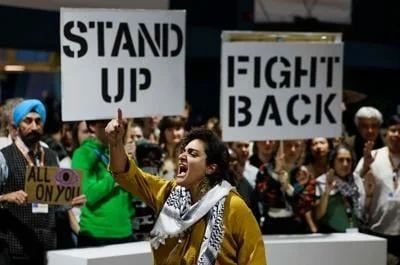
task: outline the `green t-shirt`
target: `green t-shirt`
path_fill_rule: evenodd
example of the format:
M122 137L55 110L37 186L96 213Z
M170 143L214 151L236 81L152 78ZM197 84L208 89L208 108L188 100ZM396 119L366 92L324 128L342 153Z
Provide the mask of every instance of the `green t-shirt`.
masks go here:
M134 214L134 210L132 204L132 198L131 194L118 185L117 185L108 169L108 161L109 153L108 146L101 145L95 138L89 138L83 142L81 146L74 152L72 159L72 168L83 170L83 193L86 195L87 201L81 212L80 221L80 233L84 235L91 236L97 238L124 238L132 235L132 218Z

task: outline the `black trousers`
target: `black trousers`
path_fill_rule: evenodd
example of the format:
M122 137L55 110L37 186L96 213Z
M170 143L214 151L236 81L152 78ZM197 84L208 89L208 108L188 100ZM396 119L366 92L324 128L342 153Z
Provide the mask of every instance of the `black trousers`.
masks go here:
M44 265L47 263L43 260L41 260L41 261L28 258L19 258L13 257L15 258L11 258L11 265L31 265L36 264L40 265Z
M46 262L46 258L42 256L40 257L28 258L30 257L19 257L11 256L6 248L3 248L4 244L3 246L0 246L0 265L34 265L32 264L39 265L44 265L48 262Z
M7 265L11 264L11 263L7 247L6 246L2 240L0 240L0 265Z
M78 235L78 248L89 247L97 247L102 246L115 244L119 244L133 242L133 236L131 236L124 238L97 238L85 235Z

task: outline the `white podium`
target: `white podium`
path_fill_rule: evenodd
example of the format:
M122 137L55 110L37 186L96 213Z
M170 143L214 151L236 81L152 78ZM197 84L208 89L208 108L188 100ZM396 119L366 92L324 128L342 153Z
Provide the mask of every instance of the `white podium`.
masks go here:
M48 261L48 265L125 265L129 264L140 265L153 265L153 260L149 242L144 241L142 242L122 244L91 248L85 248L65 250L51 251L47 252Z
M295 265L386 265L387 254L386 253L386 239L376 237L360 233L339 233L337 234L324 234L302 235L280 236L265 236L264 240L266 248L268 265L282 265L286 264Z
M386 240L380 238L359 233L344 233L342 234L327 234L280 236L264 236L266 251L268 265L282 265L286 264L303 265L386 265ZM152 265L153 261L150 246L148 242L131 243L93 248L52 251L48 252L48 265L124 265L128 264L143 265Z

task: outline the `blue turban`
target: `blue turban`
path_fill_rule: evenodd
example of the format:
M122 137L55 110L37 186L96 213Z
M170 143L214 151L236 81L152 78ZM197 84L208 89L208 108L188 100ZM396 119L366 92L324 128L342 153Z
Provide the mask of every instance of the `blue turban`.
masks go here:
M19 126L20 123L27 114L31 112L35 112L39 114L43 123L44 124L46 120L46 110L42 102L38 100L34 99L27 99L29 100L25 100L18 104L16 106L13 113L13 122L14 126Z

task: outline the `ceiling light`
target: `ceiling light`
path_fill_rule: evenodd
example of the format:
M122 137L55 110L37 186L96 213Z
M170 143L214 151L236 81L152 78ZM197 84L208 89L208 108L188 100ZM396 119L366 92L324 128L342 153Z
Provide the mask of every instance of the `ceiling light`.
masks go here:
M25 70L25 66L23 65L5 65L4 67L4 71L13 72L20 72Z

